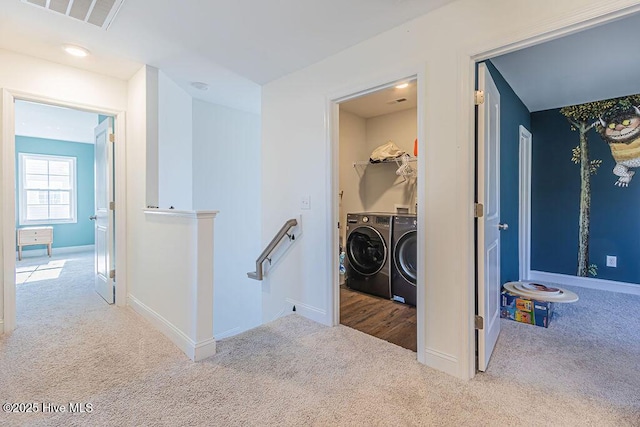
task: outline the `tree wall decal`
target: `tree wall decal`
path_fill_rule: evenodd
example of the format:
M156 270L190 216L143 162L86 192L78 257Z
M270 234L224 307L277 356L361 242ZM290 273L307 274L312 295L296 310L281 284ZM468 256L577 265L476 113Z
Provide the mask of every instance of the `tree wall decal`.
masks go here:
M591 160L589 156L589 149L588 132L595 128L609 144L616 163L613 173L619 177L615 184L621 187L627 187L634 173L628 169L640 166L640 111L637 106L640 105L640 95L630 96L563 107L560 111L567 119L571 125L571 129L579 133L579 145L572 150L572 161L580 166L581 190L580 188L577 276L586 277L598 268L589 262L590 210L591 206L591 175L595 174L603 160Z

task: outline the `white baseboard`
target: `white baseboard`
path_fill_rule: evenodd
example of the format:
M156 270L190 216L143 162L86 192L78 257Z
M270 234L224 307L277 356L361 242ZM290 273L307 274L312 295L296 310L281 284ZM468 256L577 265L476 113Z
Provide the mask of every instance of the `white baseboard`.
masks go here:
M296 313L297 313L305 317L322 324L327 324L326 314L326 310L320 309L316 307L310 305L290 298L286 298L285 301L290 304L296 307Z
M635 284L588 277L581 277L561 274L536 271L532 270L529 275L529 280L553 283L553 284L574 286L592 289L595 289L628 294L640 295L640 284Z
M458 358L452 355L438 351L433 349L425 348L425 365L435 369L439 370L453 376L459 377L459 370L460 372Z
M85 245L83 246L74 246L66 247L52 248L52 255L59 254L71 253L75 253L89 251L94 251L95 245ZM37 249L29 250L24 248L22 252L22 258L41 257L47 255L47 249ZM16 260L18 255L16 250Z
M156 312L132 296L128 294L128 305L135 311L148 321L168 338L179 348L193 361L198 361L214 355L216 351L216 341L214 337L196 343L174 325Z
M195 344L194 349L194 357L191 359L194 361L199 361L210 357L216 354L216 339L212 337L212 338L200 342Z

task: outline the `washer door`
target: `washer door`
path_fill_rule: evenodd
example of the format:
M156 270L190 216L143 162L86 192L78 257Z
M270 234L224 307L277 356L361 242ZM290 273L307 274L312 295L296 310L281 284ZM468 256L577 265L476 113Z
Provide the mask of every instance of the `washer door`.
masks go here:
M402 276L406 280L414 285L417 283L417 231L413 230L403 234L395 245L394 258L394 263L397 270Z
M386 261L387 253L387 248L385 240L379 232L373 228L368 226L360 226L353 230L349 235L346 246L347 250L347 255L350 265L356 272L366 276L374 275L382 269Z

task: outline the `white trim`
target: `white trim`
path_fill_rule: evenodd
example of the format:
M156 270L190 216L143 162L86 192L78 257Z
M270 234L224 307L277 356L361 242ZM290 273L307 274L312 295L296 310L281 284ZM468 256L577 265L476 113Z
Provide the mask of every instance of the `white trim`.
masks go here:
M130 307L148 321L164 335L193 361L198 361L216 354L216 341L213 337L196 343L169 321L131 295L128 295L128 303Z
M417 108L417 141L425 141L426 130L424 124L424 101L426 97L425 84L426 74L421 65L394 72L393 74L386 73L361 82L354 86L344 87L326 95L325 118L325 130L327 138L326 160L330 171L327 177L327 198L325 202L327 207L327 216L330 220L327 232L327 240L329 244L326 249L326 255L329 262L331 284L328 288L329 313L321 323L329 322L334 326L340 324L340 291L339 262L339 229L335 226L339 221L339 103L375 92L408 80L416 81L418 97ZM427 363L423 355L426 341L425 310L426 291L425 286L417 286L417 358L420 363ZM425 283L425 257L426 241L423 233L418 233L418 283ZM424 145L418 148L418 168L417 187L425 190L425 180L426 160ZM419 196L417 218L419 224L423 224L427 200ZM314 314L324 313L324 310L311 307L299 306L303 309L300 314L315 320Z
M329 165L328 184L329 191L327 192L328 198L325 204L328 210L327 217L330 218L329 225L327 232L327 238L330 243L327 249L329 262L330 274L330 281L329 292L327 300L330 305L330 320L332 326L336 326L340 324L340 289L339 266L339 253L340 230L333 225L340 223L340 211L338 198L339 190L339 104L335 101L339 96L335 97L327 97L326 102L327 117L326 124L327 128L326 131L328 139L327 150L327 164Z
M290 304L296 307L296 313L315 321L319 323L325 323L326 314L326 310L321 309L299 301L290 298L286 298L285 301Z
M83 246L55 247L52 248L52 255L57 254L75 253L82 252L95 251L95 245L83 245ZM25 248L22 253L23 258L41 257L47 255L47 249L34 249L30 250ZM17 257L17 251L16 254Z
M520 125L519 128L519 246L519 281L529 280L530 270L531 230L531 185L532 135L524 126Z
M640 295L640 284L627 283L595 278L574 276L554 273L543 272L534 270L530 272L529 280L561 285L565 285L574 286L591 289L595 289L627 294Z
M115 183L114 181L115 204L116 208L114 213L115 227L114 233L115 239L115 266L117 270L118 277L115 281L115 304L120 307L125 307L127 302L127 284L126 280L127 274L127 238L126 231L127 217L126 212L127 198L126 185L127 181L126 170L126 124L124 112L120 112L115 115L114 137L115 141L113 145L115 163L114 168Z
M143 210L145 214L154 215L158 215L178 217L185 217L197 219L206 218L215 218L215 217L219 211L210 211L204 210L192 211L169 209L145 209Z
M450 374L455 373L459 371L459 360L455 356L435 350L427 348L425 348L424 353L424 363L428 366L433 368Z
M2 212L0 217L2 232L3 277L0 285L3 289L3 313L6 332L12 331L16 325L15 268L16 257L6 255L15 253L15 226L16 222L15 193L15 99L53 105L108 115L116 116L115 140L116 162L115 166L116 204L115 216L116 222L115 232L116 242L116 267L118 271L118 279L116 283L116 305L123 307L127 303L126 262L127 251L126 240L126 190L125 113L111 108L64 101L36 94L2 88L1 112L2 134L0 134L0 152L2 168Z
M16 288L15 281L16 257L11 255L15 253L16 247L15 217L16 213L15 205L15 116L14 97L11 92L2 88L1 111L2 134L0 136L0 162L2 173L2 188L0 188L2 206L0 210L0 217L2 229L1 253L3 261L3 272L0 284L3 288L3 316L4 324L3 333L14 331L16 324Z
M505 35L502 40L493 41L488 45L476 48L470 52L470 57L475 61L481 61L523 49L585 30L640 12L640 4L631 0L611 0L597 5L584 7L579 11L568 16L566 15L560 18L555 18L535 24L515 40L513 35Z

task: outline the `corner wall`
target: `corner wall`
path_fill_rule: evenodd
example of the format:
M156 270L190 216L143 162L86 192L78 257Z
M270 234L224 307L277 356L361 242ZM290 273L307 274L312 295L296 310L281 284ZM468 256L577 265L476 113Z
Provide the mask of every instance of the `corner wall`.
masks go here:
M348 213L361 212L365 210L366 190L366 182L363 167L359 166L354 167L353 162L367 160L370 154L367 150L366 143L366 120L354 114L341 109L339 115L339 138L340 142L339 151L339 210L340 234L342 241L342 245L346 245L346 217Z
M158 71L158 78L158 207L168 209L171 205L176 209L191 210L193 206L193 185L192 181L193 153L192 104L192 97L176 84L164 72Z
M220 211L215 221L214 268L214 336L219 339L245 331L261 324L263 283L248 278L246 273L255 270L255 261L262 250L260 239L260 209L262 197L260 193L260 115L233 109L193 99L193 206L197 210L215 209Z
M395 212L395 205L406 205L411 213L415 213L416 193L416 180L409 178L405 181L395 173L398 167L394 162L390 164L372 165L366 166L365 179L366 183L365 198L365 210L375 212ZM367 140L366 149L367 153L365 161L375 148L391 140L403 151L413 156L414 141L417 137L417 108L406 110L371 118L366 120L366 136ZM417 169L417 161L410 165Z

